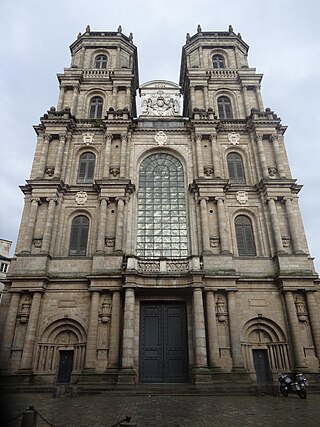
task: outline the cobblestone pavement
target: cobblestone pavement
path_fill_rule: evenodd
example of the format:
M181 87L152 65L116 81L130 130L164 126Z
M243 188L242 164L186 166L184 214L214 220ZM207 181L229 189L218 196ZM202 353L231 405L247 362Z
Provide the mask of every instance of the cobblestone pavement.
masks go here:
M37 427L46 427L50 425L57 427L81 427L85 426L96 427L110 427L128 415L132 416L131 423L136 423L138 427L204 427L215 426L224 427L228 426L255 427L265 426L270 427L292 426L311 427L320 425L320 395L309 395L305 401L294 394L287 398L280 396L276 397L268 396L243 396L157 395L113 395L108 394L86 395L75 397L64 396L55 398L48 394L11 394L2 399L6 405L7 420L16 416L30 405L34 405L35 408L50 424L38 417ZM17 427L21 425L21 417L16 420L1 424L11 427Z

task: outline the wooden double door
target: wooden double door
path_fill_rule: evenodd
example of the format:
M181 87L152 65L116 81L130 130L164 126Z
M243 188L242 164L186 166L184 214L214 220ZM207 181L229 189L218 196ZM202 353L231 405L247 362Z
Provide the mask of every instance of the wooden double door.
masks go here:
M149 383L179 383L188 381L187 332L186 307L184 303L168 302L158 302L156 303L141 303L140 320L140 333L139 366L140 382Z

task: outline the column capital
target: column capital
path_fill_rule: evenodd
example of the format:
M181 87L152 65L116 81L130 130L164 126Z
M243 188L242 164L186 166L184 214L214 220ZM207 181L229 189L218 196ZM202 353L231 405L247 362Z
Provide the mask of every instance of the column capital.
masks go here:
M113 134L109 133L106 132L104 136L105 136L105 138L106 142L111 143L113 138Z
M216 130L212 131L211 132L209 135L209 137L212 143L213 140L216 140L217 136L217 134Z
M285 203L289 201L289 202L293 200L293 197L291 196L285 196L282 198L282 202Z
M201 142L202 140L202 134L198 132L195 133L195 138L197 142Z
M47 133L44 134L44 139L45 141L50 142L52 139L52 135Z
M110 202L110 198L105 196L99 196L98 199L100 202L105 201L106 201L108 205Z
M52 201L56 203L58 203L58 198L51 197L47 197L46 200L48 202Z
M124 196L120 197L116 197L115 199L117 202L122 201L125 203L129 201L130 199L130 197L128 196Z
M277 142L278 140L278 134L276 133L272 133L269 138L271 142Z
M207 202L209 201L209 197L207 197L201 196L203 197L198 197L198 199L197 199L200 204L202 202L200 201L204 201L203 200Z
M277 196L273 196L271 197L272 196L266 198L267 203L268 202L274 200L272 201L277 201L279 198Z
M34 201L38 203L38 205L41 205L42 203L41 198L37 197L33 197L29 200L32 202L34 202Z
M128 138L128 134L126 133L122 133L121 136L121 141L126 142L127 142Z
M67 138L66 134L59 134L59 141L64 144L66 142Z
M226 197L224 196L215 196L214 199L214 201L218 202L220 200L224 202L226 199Z
M256 141L258 142L262 142L263 138L263 134L259 133L257 133L256 136Z

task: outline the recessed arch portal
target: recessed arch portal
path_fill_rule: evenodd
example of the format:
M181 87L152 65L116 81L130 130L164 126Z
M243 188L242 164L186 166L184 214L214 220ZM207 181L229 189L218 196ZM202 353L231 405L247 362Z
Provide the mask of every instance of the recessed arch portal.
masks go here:
M145 258L184 258L188 256L187 222L186 209L186 198L183 166L179 159L168 153L156 153L150 155L143 160L140 166L139 175L137 240L136 252L138 256Z

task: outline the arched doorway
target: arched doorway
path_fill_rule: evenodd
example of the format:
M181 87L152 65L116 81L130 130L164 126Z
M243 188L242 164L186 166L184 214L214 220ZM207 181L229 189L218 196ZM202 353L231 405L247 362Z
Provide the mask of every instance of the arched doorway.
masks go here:
M288 345L285 335L280 327L273 321L264 317L258 317L250 320L245 324L242 330L242 335L243 339L242 343L245 365L248 370L255 374L258 382L263 382L272 380L273 375L290 369Z
M36 372L47 376L51 374L52 382L63 383L67 383L72 382L72 375L80 373L84 365L84 361L86 344L86 335L83 326L75 320L68 318L53 321L44 331L38 346L36 365Z

